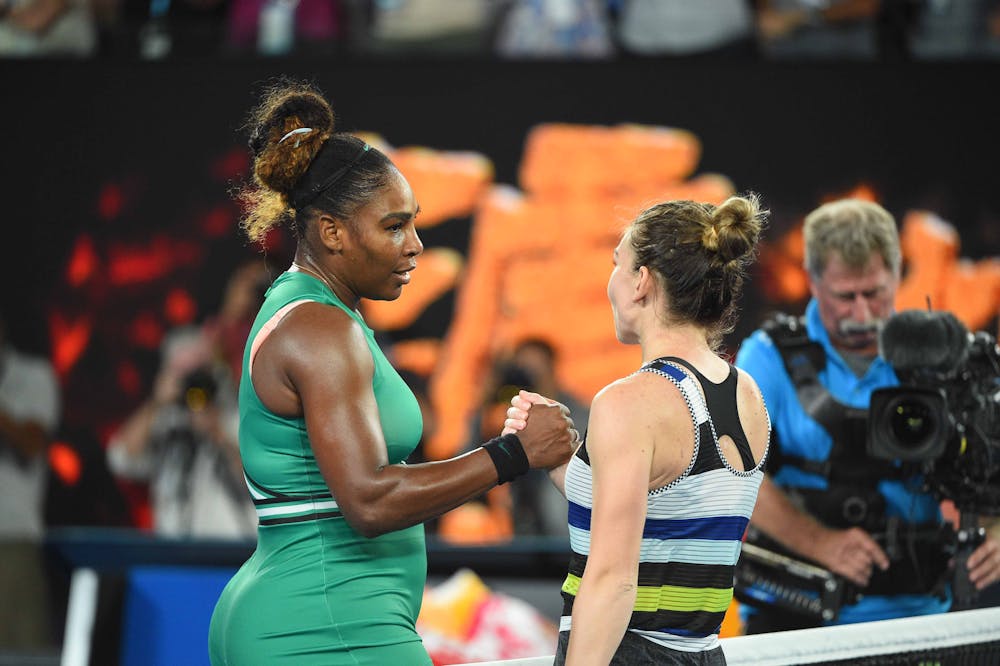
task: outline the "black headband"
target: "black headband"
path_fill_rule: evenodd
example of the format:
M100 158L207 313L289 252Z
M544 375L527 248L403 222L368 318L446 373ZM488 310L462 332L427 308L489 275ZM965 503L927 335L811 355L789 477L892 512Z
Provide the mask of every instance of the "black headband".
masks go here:
M300 210L313 202L317 197L347 174L371 148L366 142L355 156L348 162L317 183L305 190L291 193L290 202L293 208ZM328 142L324 148L330 144Z

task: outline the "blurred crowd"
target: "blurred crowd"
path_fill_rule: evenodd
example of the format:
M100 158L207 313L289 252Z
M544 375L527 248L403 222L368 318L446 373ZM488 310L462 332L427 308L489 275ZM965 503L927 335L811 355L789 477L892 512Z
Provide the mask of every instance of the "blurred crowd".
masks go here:
M677 0L352 0L0 0L0 57L116 57L255 56L303 55L351 57L408 54L526 59L607 59L637 57L704 57L786 59L847 59L868 61L993 59L1000 56L1000 0Z
M986 60L1000 58L1000 0L336 0L0 0L0 58L102 58L267 57L292 56L341 58L410 55L450 58L604 60L667 57L710 59L895 61L908 60ZM37 604L9 604L7 616L0 612L0 647L34 648L52 643L49 598L41 544L48 526L89 524L142 526L166 538L254 538L256 518L244 484L237 443L236 397L243 343L274 269L256 258L234 267L223 287L218 310L163 336L155 379L134 410L89 449L78 441L75 452L58 441L66 407L51 360L28 354L4 328L19 323L14 312L0 312L0 493L7 509L0 524L1 583ZM540 336L518 336L519 344L487 357L486 377L457 392L472 418L442 424L435 416L433 388L424 374L402 371L422 406L426 440L410 462L443 457L438 442L449 438L448 456L466 450L499 431L510 396L520 388L535 390L569 405L578 423L587 423L586 406L575 397L584 393L559 381L559 361L565 363L566 349ZM542 474L531 474L514 487L498 488L429 525L432 532L453 543L495 543L522 536L566 537L565 502ZM504 224L515 218L530 226L535 220L503 197ZM531 243L567 245L562 237L548 239L535 225ZM550 201L535 191L520 208L545 207ZM140 486L141 499L117 494ZM566 167L562 160L553 173L566 180Z

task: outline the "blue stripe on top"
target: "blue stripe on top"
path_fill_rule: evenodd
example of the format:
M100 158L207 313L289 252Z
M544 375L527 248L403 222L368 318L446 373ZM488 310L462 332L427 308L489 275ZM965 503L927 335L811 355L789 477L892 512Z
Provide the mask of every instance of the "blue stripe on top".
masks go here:
M749 520L742 516L712 516L710 517L683 519L646 519L643 532L643 539L695 539L729 541L741 541ZM573 502L568 502L568 518L570 526L590 531L591 510Z
M714 517L683 519L647 519L643 534L643 538L672 539L693 539L741 541L749 519L741 516L716 516Z
M657 371L664 373L679 382L687 378L688 375L675 366L665 362L661 362L656 365Z
M703 632L693 631L677 628L667 628L658 629L658 633L666 633L678 636L693 638L704 638L719 633L719 628L712 632ZM645 633L641 631L638 633Z

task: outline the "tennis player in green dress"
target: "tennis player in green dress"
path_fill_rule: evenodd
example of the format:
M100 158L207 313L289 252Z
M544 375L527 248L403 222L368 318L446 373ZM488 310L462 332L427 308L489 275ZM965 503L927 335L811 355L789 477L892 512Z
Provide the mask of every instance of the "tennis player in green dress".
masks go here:
M420 208L407 181L384 154L350 134L334 132L334 114L323 94L304 84L284 83L269 90L251 119L255 182L242 193L248 206L243 225L251 240L260 240L281 221L290 224L298 241L293 265L271 285L246 344L240 390L240 445L247 485L258 512L258 548L223 591L212 618L208 645L213 666L431 664L415 627L427 571L423 522L533 468L553 468L569 460L579 436L562 406L534 407L527 427L516 435L496 437L470 453L445 461L406 466L403 462L421 438L422 420L416 399L383 354L358 310L360 299L394 300L409 281L423 247L413 225Z

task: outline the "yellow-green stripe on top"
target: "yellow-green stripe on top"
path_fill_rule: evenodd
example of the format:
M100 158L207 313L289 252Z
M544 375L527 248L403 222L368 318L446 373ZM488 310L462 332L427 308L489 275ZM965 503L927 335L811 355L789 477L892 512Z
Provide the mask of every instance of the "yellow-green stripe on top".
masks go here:
M661 586L638 586L633 611L654 612L662 610L687 612L704 611L713 613L726 611L733 597L733 588L693 588L668 585ZM570 573L566 578L561 590L574 596L578 594L581 578Z
M725 612L733 596L732 588L721 589L715 588L689 588L666 585L658 587L650 587L638 586L634 610L652 612L664 610L692 612L696 611L719 612Z

